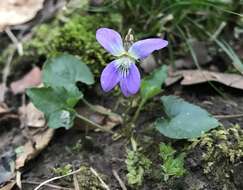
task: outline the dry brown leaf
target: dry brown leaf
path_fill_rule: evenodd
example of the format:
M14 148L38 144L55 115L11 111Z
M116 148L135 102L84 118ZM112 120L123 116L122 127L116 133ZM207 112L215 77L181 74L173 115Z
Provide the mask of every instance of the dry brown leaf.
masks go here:
M24 93L26 89L32 87L37 86L41 84L41 70L37 67L35 67L21 79L17 81L12 82L10 85L10 87L13 93L16 94L20 93Z
M0 127L2 123L1 122L7 121L8 122L15 122L17 121L18 123L19 118L18 114L9 109L7 105L4 103L2 103L0 102Z
M0 112L0 122L7 121L9 121L14 122L19 120L19 116L17 114L10 112L5 112L7 113L3 113L1 114Z
M2 149L2 145L1 147L0 163L0 185L8 182L15 177L14 170L15 172L15 153L13 149L6 150ZM5 140L4 136L1 141L1 143Z
M11 112L10 111L6 104L5 103L1 103L0 101L0 114L3 114Z
M183 78L183 76L181 75L171 74L173 75L169 75L165 82L165 85L168 86L172 85L179 81L179 80Z
M15 25L24 23L32 19L43 6L44 0L1 0L0 3L0 32L4 30L7 26Z
M77 112L82 115L86 117L92 121L104 127L104 128L111 129L118 125L122 123L123 120L122 119L120 115L110 112L112 111L102 106L98 105L96 105L95 108L101 112L109 112L112 114L108 115L103 114L96 112L95 112L91 110L86 107L82 107L78 108ZM82 124L81 126L83 126Z
M15 187L16 182L14 181L13 181L9 183L8 184L1 188L0 189L1 190L9 190L13 189L14 185Z
M47 130L37 133L39 134L33 135L31 140L34 141L34 145L31 141L29 141L23 146L22 151L18 156L17 154L16 164L16 168L17 170L21 168L25 165L25 163L34 158L48 145L54 134L54 129L50 128L45 129Z
M202 83L210 81L214 82L218 82L227 86L243 90L243 76L235 74L221 73L202 70L181 70L183 71L178 71L174 73L167 79L166 84L169 85L173 84L182 78L183 78L181 82L179 83L182 85L193 85ZM173 79L177 79L175 80L173 81ZM174 82L172 83L171 81L172 81Z
M33 104L33 103L30 102L29 104L25 106L25 105L19 108L19 112L22 118L25 117L25 124L30 127L43 127L45 124L46 123L45 118L43 112L39 111Z

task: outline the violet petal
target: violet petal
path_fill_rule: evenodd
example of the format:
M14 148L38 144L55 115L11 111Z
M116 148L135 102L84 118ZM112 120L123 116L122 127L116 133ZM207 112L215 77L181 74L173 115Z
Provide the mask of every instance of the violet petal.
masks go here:
M119 33L114 30L107 28L101 28L96 31L96 38L99 43L109 52L113 55L116 56L118 56L125 52L123 45L122 39Z
M122 92L124 96L128 97L132 95L131 92L130 94L127 88L127 84L125 80L121 80L120 83L120 87Z
M122 91L125 96L129 96L137 93L140 87L141 77L140 78L140 73L136 65L135 64L131 64L131 65L128 76L124 78L122 78L120 82L120 86Z
M101 82L101 86L104 91L107 92L114 88L120 80L120 76L118 71L115 65L115 64L117 60L115 60L113 61L107 65L103 71L102 72L100 80Z
M138 41L133 44L130 48L129 50L129 54L136 59L143 59L150 55L153 51L161 49L167 46L168 45L168 41L158 38L150 38L152 39L147 39Z

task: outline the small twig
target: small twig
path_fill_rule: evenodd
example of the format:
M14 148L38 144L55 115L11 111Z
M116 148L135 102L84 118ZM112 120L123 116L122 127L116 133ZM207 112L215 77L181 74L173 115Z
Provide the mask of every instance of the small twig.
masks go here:
M11 40L14 44L17 50L18 50L18 53L21 57L23 54L23 47L21 43L20 41L19 43L19 41L12 32L9 28L8 26L5 30L6 33Z
M108 186L102 179L99 175L94 169L95 168L90 167L91 172L98 178L102 185L106 190L110 190L110 188Z
M78 181L76 174L73 174L73 179L74 189L76 190L80 190L79 184Z
M118 173L114 170L112 170L112 172L114 176L117 180L118 181L120 186L122 189L123 190L127 190L127 189L124 183L120 177L119 177Z
M16 183L19 189L22 189L21 174L18 170L16 173Z
M22 104L23 110L22 114L23 113L20 117L20 128L23 129L22 132L25 138L26 137L31 143L33 148L36 149L35 145L36 143L34 139L33 138L32 134L31 134L28 126L27 125L27 116L26 101L26 97L24 93L22 96Z
M74 171L69 173L69 174L64 175L52 178L45 181L38 185L34 190L38 190L39 189L43 186L53 181L66 177L77 173L81 171L83 169L81 168L79 169Z
M45 184L44 186L57 189L64 190L74 190L72 188L68 188L56 185L50 184ZM40 184L40 182L28 181L22 181L22 184L25 184L38 185Z
M243 117L243 114L233 114L231 115L214 115L215 118L220 119L230 119Z
M2 83L3 87L0 93L0 102L4 102L5 98L5 94L7 89L7 79L9 75L10 71L10 67L12 62L15 51L15 49L11 50L11 51L9 55L5 66L3 70Z
M27 116L26 101L26 97L24 93L21 98L22 98L21 101L21 105L23 109L23 112L21 116L20 117L20 121L21 125L20 123L20 128L26 128L27 126Z

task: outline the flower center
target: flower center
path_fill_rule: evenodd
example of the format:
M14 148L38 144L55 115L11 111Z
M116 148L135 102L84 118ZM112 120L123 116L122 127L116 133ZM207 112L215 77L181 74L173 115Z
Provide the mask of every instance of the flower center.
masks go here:
M128 76L131 64L133 63L133 60L127 56L122 57L124 58L119 59L119 61L117 61L116 66L116 67L118 71L121 75L124 78Z

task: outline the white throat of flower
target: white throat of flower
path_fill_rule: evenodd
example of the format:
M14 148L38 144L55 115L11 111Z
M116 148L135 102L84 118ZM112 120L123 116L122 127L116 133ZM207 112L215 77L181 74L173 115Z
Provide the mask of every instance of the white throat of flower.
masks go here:
M124 78L128 76L131 64L135 61L134 60L127 56L125 56L121 58L116 61L116 67L118 71L121 75Z
M130 28L124 40L124 46L125 52L120 56L120 60L119 58L116 63L116 67L118 71L121 75L124 78L128 76L130 69L131 64L135 62L136 61L128 52L129 48L132 46L134 39L133 34L132 36L132 31Z

